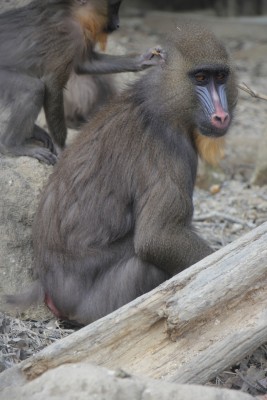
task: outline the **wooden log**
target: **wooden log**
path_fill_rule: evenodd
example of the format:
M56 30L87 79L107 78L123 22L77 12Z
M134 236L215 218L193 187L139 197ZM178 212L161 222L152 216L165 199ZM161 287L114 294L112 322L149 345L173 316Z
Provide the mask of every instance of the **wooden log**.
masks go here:
M66 363L85 362L93 363L113 369L122 368L130 373L181 383L196 383L203 384L262 344L267 341L267 222L246 235L179 274L150 292L102 319L59 341L27 360L0 375L0 387L18 384L35 378L45 371Z

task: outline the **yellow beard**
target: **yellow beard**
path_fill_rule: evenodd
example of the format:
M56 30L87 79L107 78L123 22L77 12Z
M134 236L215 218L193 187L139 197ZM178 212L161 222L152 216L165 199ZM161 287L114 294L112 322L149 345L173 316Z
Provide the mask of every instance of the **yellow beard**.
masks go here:
M218 165L219 161L224 157L225 151L224 153L225 145L225 138L223 137L215 138L202 135L197 129L194 133L194 137L197 150L200 157L202 159L213 166L214 166Z

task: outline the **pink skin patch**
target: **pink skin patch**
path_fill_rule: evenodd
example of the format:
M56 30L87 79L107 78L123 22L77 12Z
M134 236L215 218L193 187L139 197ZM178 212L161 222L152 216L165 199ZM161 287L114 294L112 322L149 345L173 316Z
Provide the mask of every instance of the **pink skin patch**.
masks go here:
M47 306L54 315L58 318L64 319L64 318L61 314L60 312L54 304L53 301L49 295L45 294L45 298L44 301Z

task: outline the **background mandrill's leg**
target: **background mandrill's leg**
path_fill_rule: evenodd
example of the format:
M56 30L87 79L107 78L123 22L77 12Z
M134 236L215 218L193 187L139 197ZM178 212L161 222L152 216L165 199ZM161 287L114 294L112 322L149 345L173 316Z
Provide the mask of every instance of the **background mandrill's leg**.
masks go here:
M64 109L63 94L63 90L54 82L49 82L49 84L47 83L45 88L44 105L44 109L47 123L51 134L56 144L60 149L64 148L67 135L67 131L65 121Z
M45 92L43 83L38 79L25 75L19 74L15 72L0 70L0 151L5 154L9 153L15 155L33 157L48 164L55 164L57 158L50 136L43 130L35 125L35 121L42 106Z

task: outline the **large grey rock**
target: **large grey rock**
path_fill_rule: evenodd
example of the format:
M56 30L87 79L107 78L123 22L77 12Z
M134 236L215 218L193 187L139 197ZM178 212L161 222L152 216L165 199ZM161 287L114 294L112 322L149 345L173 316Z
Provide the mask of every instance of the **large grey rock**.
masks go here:
M129 376L122 371L115 372L103 368L88 364L68 364L56 368L45 373L40 377L20 387L14 388L10 387L5 389L0 395L0 400L20 400L24 399L31 400L92 400L182 400L193 400L197 399L214 400L250 400L254 399L250 395L240 392L223 389L190 385L178 385L160 381L156 381Z
M52 171L52 167L47 166L32 158L26 157L8 157L0 155L0 310L4 309L3 294L14 293L18 292L28 285L31 280L32 254L32 236L31 227L38 200L38 195L47 178ZM31 317L45 317L46 314L39 309L31 312Z

